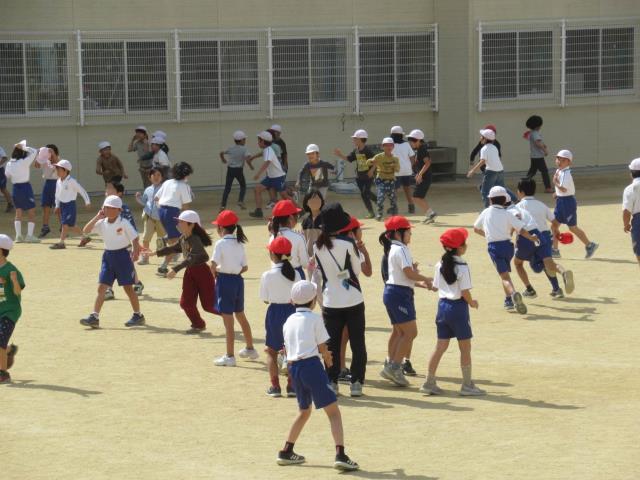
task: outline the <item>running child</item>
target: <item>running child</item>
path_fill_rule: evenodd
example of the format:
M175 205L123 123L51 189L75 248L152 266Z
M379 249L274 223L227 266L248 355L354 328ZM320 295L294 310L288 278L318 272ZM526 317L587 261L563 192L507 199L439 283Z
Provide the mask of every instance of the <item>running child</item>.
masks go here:
M135 152L137 156L138 168L144 188L146 189L150 184L150 170L152 166L152 162L148 154L150 151L148 132L144 125L139 125L134 129L134 134L129 143L127 151L130 152Z
M415 175L415 186L413 190L413 202L418 205L425 217L422 223L427 224L434 223L437 213L433 211L425 197L426 197L432 182L432 174L431 161L429 151L424 139L425 137L424 132L418 129L413 129L408 136L408 141L412 149L416 151L416 160L414 165Z
M119 183L128 178L121 160L117 156L112 153L112 148L110 142L106 141L103 141L98 144L99 155L96 161L96 174L102 176L105 184L110 182L113 183Z
M227 200L234 180L237 180L240 186L240 190L237 204L243 210L246 208L244 202L246 191L246 181L244 175L243 167L250 157L246 145L246 135L243 131L239 130L233 133L234 145L219 153L222 163L227 165L227 170L225 183L220 210L226 209ZM249 164L251 169L254 168Z
M300 170L296 184L296 189L300 189L303 181L306 177L309 179L308 187L304 193L306 194L313 189L319 190L325 200L326 198L329 186L329 170L334 171L335 169L334 165L320 159L319 148L317 144L309 144L306 148L305 153L307 157L307 161Z
M170 175L171 165L168 155L162 147L165 141L164 137L159 136L155 136L151 139L150 146L152 154L153 152L152 163L152 167L158 168L162 173L165 180L169 178Z
M38 238L42 239L50 233L49 221L52 210L55 211L55 199L58 176L55 165L60 160L58 147L53 144L48 144L45 148L41 148L35 161L34 166L42 169L42 177L44 181L41 196L41 205L43 209L43 218L41 230Z
M542 138L540 131L543 124L543 118L537 115L533 115L528 118L526 122L527 132L522 136L529 141L530 151L530 167L526 177L534 178L537 172L540 171L545 188L545 193L553 193L545 158L548 154L548 149Z
M16 324L22 314L21 305L21 292L26 287L21 273L7 258L13 246L13 242L10 237L4 234L0 234L0 383L11 383L11 377L8 371L13 364L14 359L18 346L9 343Z
M10 179L13 185L12 190L13 201L15 208L15 219L14 224L16 236L15 237L15 243L38 243L41 241L34 236L35 222L35 196L30 181L30 169L39 151L26 145L26 140L23 140L15 145L10 161L6 164L5 171L6 177ZM22 236L22 222L23 212L26 212L28 220L26 238Z
M136 192L135 197L137 202L143 206L142 223L143 221L143 238L141 258L137 265L147 265L149 262L147 253L152 238L155 232L156 240L158 245L162 244L164 246L163 240L166 233L159 216L159 207L155 201L155 197L162 184L163 178L162 173L158 168L152 167L149 171L149 181L150 185L146 187L143 193Z
M477 156L484 145L483 138L485 138L481 136L479 141L470 154L470 165L473 165ZM482 128L492 130L497 137L497 129L495 125L491 124L487 124ZM497 138L493 142L494 146L497 148L500 159L501 157L501 145ZM486 165L482 165L481 170L484 174L485 168L486 170Z
M376 172L375 182L377 191L377 211L376 220L382 221L384 210L384 199L389 196L391 206L390 211L393 215L397 214L397 209L395 179L396 174L400 169L399 159L392 154L393 149L395 144L392 138L386 137L382 140L383 152L376 155L371 159L367 160L367 164L370 168L368 174L371 179Z
M394 147L392 151L393 155L399 159L400 165L400 169L396 175L396 190L403 190L408 203L408 213L412 214L415 213L415 205L410 191L415 183L415 179L413 174L413 170L416 160L416 155L411 145L404 140L404 132L402 126L393 126L390 131L390 136L394 142ZM397 214L396 210L388 213Z
M640 265L640 157L632 161L629 166L630 174L632 179L632 183L626 187L623 193L623 200L622 204L623 212L623 224L625 233L631 233L632 245L633 251Z
M4 149L0 145L0 192L4 197L7 203L5 210L5 214L11 212L14 208L11 196L6 187L7 183L7 180L5 172L5 168L6 164L9 160Z
M256 186L254 191L255 195L256 208L254 212L249 213L250 216L256 218L263 218L262 205L262 193L270 189L274 189L280 195L282 199L289 199L286 189L286 174L281 164L272 147L273 137L268 131L263 131L258 134L258 145L262 150L263 163L254 177L256 181L260 179L265 172L265 177ZM253 165L249 163L250 167Z
M270 238L270 242L274 241L278 236L282 236L288 239L292 245L292 249L290 261L292 266L299 274L301 279L306 279L304 269L307 269L309 265L309 257L307 251L307 247L304 236L298 233L293 231L297 223L297 216L303 210L299 208L290 200L281 200L275 204L272 210L273 217L271 222L272 234Z

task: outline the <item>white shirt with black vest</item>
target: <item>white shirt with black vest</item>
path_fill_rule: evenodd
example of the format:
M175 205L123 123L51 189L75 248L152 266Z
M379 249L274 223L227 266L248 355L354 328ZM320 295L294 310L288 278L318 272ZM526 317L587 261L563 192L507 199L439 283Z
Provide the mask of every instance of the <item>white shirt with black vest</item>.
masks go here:
M357 280L361 270L360 256L353 242L344 239L332 237L333 248L329 250L324 247L320 248L314 245L314 255L326 278L323 289L323 307L334 308L346 308L361 304L364 300L361 290L349 282L351 273ZM350 258L351 272L345 268L347 256Z

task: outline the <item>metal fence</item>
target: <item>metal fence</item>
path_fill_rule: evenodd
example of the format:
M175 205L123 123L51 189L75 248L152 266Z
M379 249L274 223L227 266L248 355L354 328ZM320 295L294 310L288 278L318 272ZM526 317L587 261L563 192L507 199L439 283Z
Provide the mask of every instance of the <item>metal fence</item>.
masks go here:
M356 114L377 112L437 109L437 26L422 25L397 28L373 27L237 30L186 30L74 32L0 32L0 124L82 125L124 123L151 118L155 121L178 122L248 118L274 118L326 114Z
M478 27L478 52L479 62L478 85L478 110L551 106L586 105L596 103L635 102L639 100L640 41L636 32L640 24L640 18L621 20L564 20L517 22L479 22Z

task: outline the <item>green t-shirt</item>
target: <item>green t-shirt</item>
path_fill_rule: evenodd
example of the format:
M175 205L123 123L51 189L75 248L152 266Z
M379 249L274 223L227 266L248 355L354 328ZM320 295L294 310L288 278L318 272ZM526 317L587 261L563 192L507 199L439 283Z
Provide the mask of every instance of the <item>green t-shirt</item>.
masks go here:
M13 283L10 277L10 273L14 271L17 272L18 283L20 284L21 288L25 288L25 284L22 275L12 263L8 262L0 267L0 318L6 317L15 323L20 317L22 312L21 307L21 295L16 295L13 290Z
M370 166L375 165L377 172L377 177L382 180L389 181L395 179L395 173L399 171L400 166L398 157L392 156L386 156L384 152L376 155L366 163Z

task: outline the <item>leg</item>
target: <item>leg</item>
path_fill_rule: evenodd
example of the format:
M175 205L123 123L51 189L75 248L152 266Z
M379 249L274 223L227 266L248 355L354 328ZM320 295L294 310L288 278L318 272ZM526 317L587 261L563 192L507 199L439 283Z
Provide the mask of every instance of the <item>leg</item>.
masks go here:
M325 412L328 416L331 427L331 431L336 446L344 446L344 436L341 415L337 402L334 402L324 408Z
M233 172L231 168L227 168L225 183L223 194L222 196L221 207L225 207L227 203L228 197L231 190L232 185L234 177Z
M398 324L400 336L394 353L393 351L391 361L397 364L401 364L408 350L409 346L413 341L417 335L417 323L415 320Z
M509 296L513 295L515 291L509 272L504 272L499 274L505 294L505 295Z
M243 169L240 169L237 176L238 181L240 185L240 189L238 202L242 204L244 202L246 191L246 182L244 174L242 170Z
M388 187L388 193L390 200L391 209L396 215L398 212L397 199L395 186L391 182Z
M558 248L558 239L560 223L556 220L554 219L551 224L552 238L552 248L555 250L559 249Z
M49 224L51 209L51 207L47 206L43 206L43 221L42 219L43 226L48 226Z
M519 277L525 286L525 287L529 287L530 285L528 275L524 267L524 261L518 258L514 258L514 264Z
M310 417L311 413L311 407L305 409L300 409L297 417L291 427L287 439L287 443L295 444L302 430Z
M140 313L140 306L138 297L134 290L133 285L124 285L123 288L129 299L132 308L134 313Z
M412 205L414 204L411 190L411 187L407 185L404 185L403 187L404 193L408 203L408 205Z
M234 323L233 314L222 314L226 337L226 344L227 356L232 357L234 356L234 344L235 338Z
M448 348L451 339L438 339L436 345L435 349L430 358L428 366L428 379L432 377L435 381L435 375L439 364L442 357Z
M471 342L470 338L465 340L459 340L458 343L461 355L460 360L460 364L463 368L471 365Z
M197 280L196 285L202 308L209 313L216 314L220 313L215 309L215 280L209 267L205 264L204 266L196 271L198 282Z
M530 167L528 171L526 176L532 178L534 178L538 168L537 167L536 159L532 158L530 160Z
M388 341L388 349L387 356L388 360L392 360L393 353L397 349L397 345L400 335L400 331L397 325L393 325L391 334Z
M539 164L538 169L540 170L542 177L543 183L545 187L546 192L547 191L551 190L551 185L549 173L548 168L546 164L546 162L544 158L540 158L542 159L539 159Z
M280 387L278 372L277 359L277 352L272 349L268 347L265 350L267 354L267 368L272 386L276 387Z
M585 246L589 245L590 241L587 236L585 232L576 225L574 226L569 226L569 230L579 238Z
M256 209L261 209L262 207L262 193L267 189L260 183L256 185L254 190L255 198Z
M199 290L197 284L197 280L191 274L191 269L187 269L184 274L182 286L182 292L180 300L180 306L184 311L191 323L192 328L197 329L204 329L206 325L199 312L197 306L197 302Z
M8 366L7 349L0 347L0 371L6 372L8 370Z
M418 205L418 206L424 215L425 214L429 211L430 207L426 199L419 198L417 197L413 197L412 199L414 204Z
M351 370L351 379L352 383L358 381L362 384L365 380L367 357L365 338L365 304L361 303L344 311L346 325L348 330L348 335L352 353Z
M340 371L344 370L346 367L346 348L349 341L349 335L347 326L345 326L342 333L340 352Z
M252 333L250 325L244 312L235 312L236 319L240 325L244 336L247 350L254 350Z
M323 308L323 317L325 322L325 326L329 335L328 348L332 355L332 366L327 369L327 375L332 383L336 383L339 375L340 367L339 359L341 338L342 338L342 332L345 326L346 322L345 318L342 314L341 309Z
M104 284L99 284L97 292L97 296L94 303L94 313L95 313L99 314L103 305L104 302L105 292L112 286Z
M371 201L371 196L373 195L370 189L371 188L371 184L368 177L365 180L364 176L358 175L356 180L358 188L359 188L362 200L365 206L370 213L373 213L373 207Z
M12 198L10 194L6 188L2 188L1 191L6 201L8 206L13 204Z

